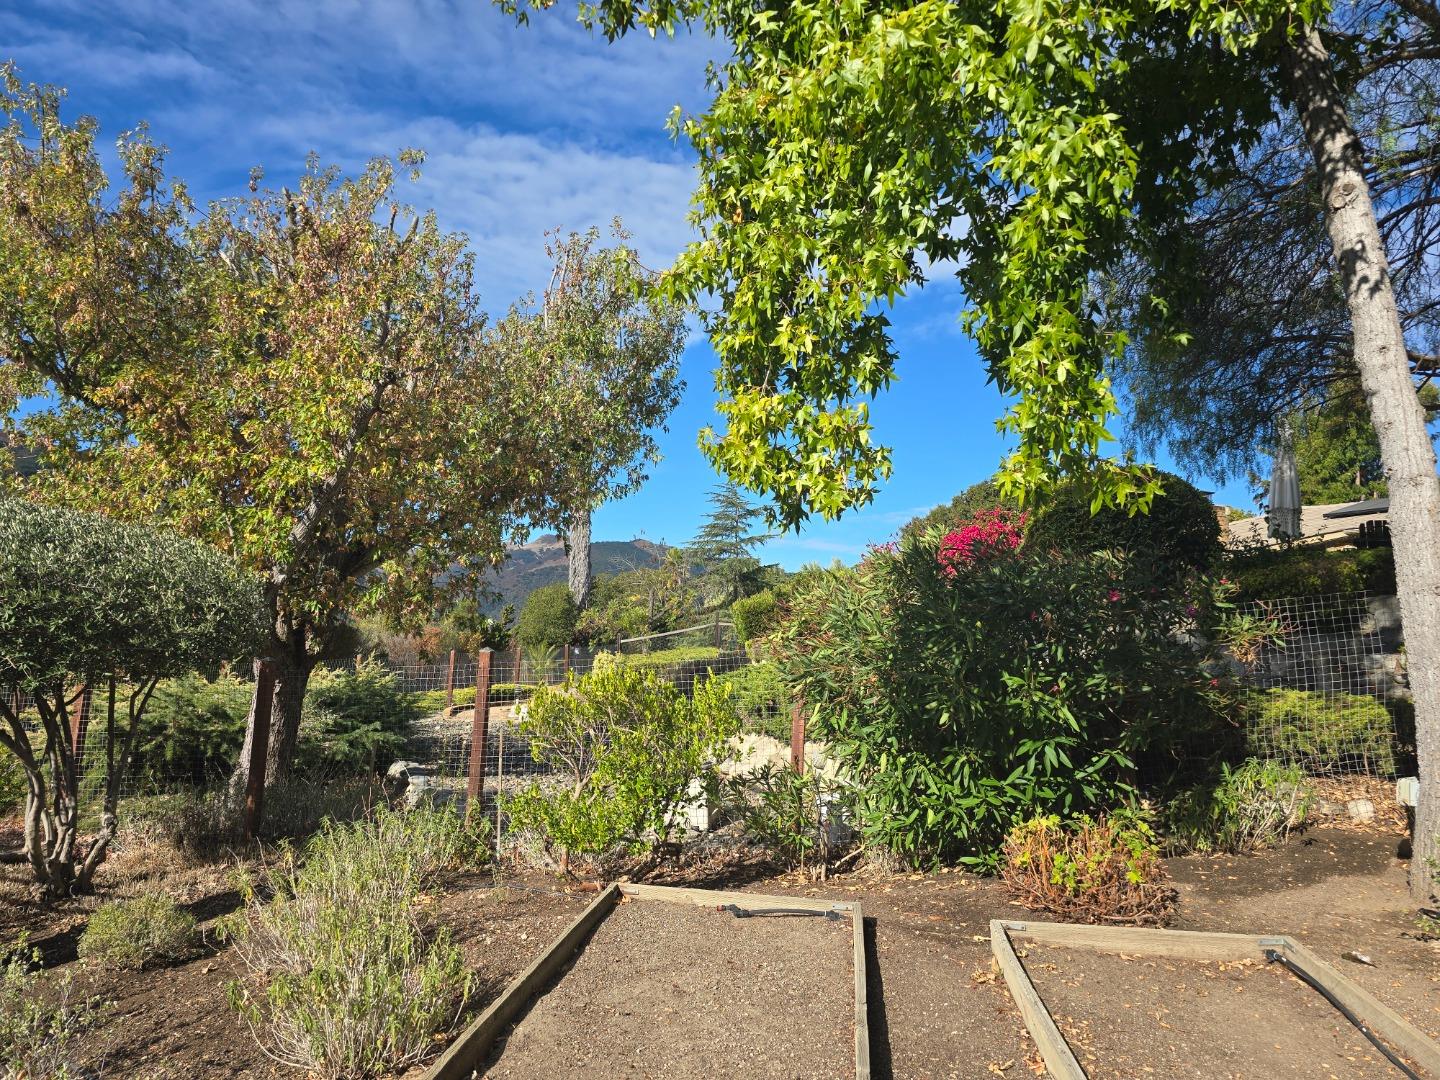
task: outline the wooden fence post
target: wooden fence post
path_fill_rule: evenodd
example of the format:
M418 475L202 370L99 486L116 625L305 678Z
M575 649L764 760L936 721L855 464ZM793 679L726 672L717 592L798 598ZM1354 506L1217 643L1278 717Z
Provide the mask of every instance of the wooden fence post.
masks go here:
M718 611L715 616L713 629L714 641L714 646L718 652L721 648L721 629Z
M484 772L485 768L484 756L488 732L488 717L492 648L482 648L477 656L476 695L472 725L467 791L470 813L479 812L483 798Z
M84 775L82 762L85 743L91 718L92 700L92 690L88 681L83 687L71 718L71 743L73 751L76 771L78 775Z
M805 750L806 724L801 702L797 702L792 706L791 727L791 766L796 773L803 774L805 766Z
M258 833L262 818L268 756L268 748L275 684L275 670L273 660L262 659L255 662L256 688L249 760L246 781L243 836L246 842L254 840Z
M446 684L446 698L445 707L447 716L452 710L454 705L454 682L457 651L453 649L449 651Z
M570 647L568 644L563 647L563 675L568 678L571 666Z

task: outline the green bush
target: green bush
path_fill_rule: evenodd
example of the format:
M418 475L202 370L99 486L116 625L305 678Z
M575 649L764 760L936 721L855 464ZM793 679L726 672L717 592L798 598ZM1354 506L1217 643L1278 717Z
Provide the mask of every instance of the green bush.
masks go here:
M193 672L158 684L137 735L134 768L147 786L159 789L182 783L200 786L227 776L234 767L244 739L245 725L253 694L253 684L224 671L211 681Z
M1305 821L1313 804L1313 791L1300 767L1252 758L1235 767L1223 762L1215 774L1202 783L1165 801L1162 816L1167 847L1173 852L1196 853L1221 852L1242 854L1277 845Z
M1180 572L1209 569L1221 555L1220 523L1210 499L1178 476L1161 472L1165 493L1155 497L1148 513L1130 513L1124 509L1103 508L1092 514L1088 485L1079 480L1061 484L1028 527L1025 544L1036 549L1081 554L1105 550L1119 550L1156 561L1158 565Z
M1268 549L1230 558L1225 570L1239 587L1237 598L1243 601L1263 600L1365 591L1379 595L1390 595L1396 592L1393 553L1391 548L1335 550L1296 547L1287 549Z
M935 532L944 532L961 526L972 519L976 514L994 509L1019 510L1019 504L1012 498L1005 498L994 479L986 479L970 486L956 496L947 504L938 505L924 514L910 520L901 528L901 537L911 539L917 539Z
M731 605L730 614L738 638L742 644L746 644L771 632L777 624L780 612L779 598L773 590L767 589L737 600Z
M742 730L762 733L788 742L791 724L789 698L777 664L771 661L750 663L734 671L712 676L714 681L728 688L731 702L740 719Z
M905 540L897 551L877 550L854 571L829 572L792 600L789 618L777 636L777 662L790 689L813 710L811 725L858 786L856 820L867 841L913 862L957 858L981 868L995 868L1002 839L1015 825L1038 814L1074 815L1113 808L1131 798L1134 778L1163 770L1183 739L1208 740L1218 723L1196 630L1213 627L1220 617L1213 586L1181 587L1163 573L1108 552L1081 556L997 549L979 559L942 562L934 538Z
M1175 903L1175 890L1170 887L1152 828L1134 813L1121 811L1095 819L1085 816L1066 822L1053 815L1040 816L1020 825L1006 837L1001 875L1013 897L1031 910L1052 913L1070 921L1110 923L1119 922L1163 922Z
M697 671L704 671L709 663L721 657L721 650L711 646L686 646L641 653L600 652L596 654L593 666L595 670L622 667L634 670L656 670L684 666Z
M570 644L575 638L579 612L565 582L557 582L534 590L527 599L515 627L514 636L523 648L530 649L556 648Z
M1244 703L1248 742L1254 755L1292 762L1314 775L1361 770L1384 776L1395 775L1394 722L1382 702L1367 696L1286 689L1271 689L1246 696Z
M312 675L306 692L297 760L304 768L364 772L383 771L402 751L413 723L422 716L413 696L402 691L399 675L372 658L361 658L352 669L317 669Z
M268 875L273 898L265 902L253 882L245 882L246 907L224 927L252 977L229 984L230 1001L265 1042L266 1052L285 1064L331 1080L397 1074L436 1051L455 1027L475 984L448 932L431 924L421 897L443 871L463 865L484 842L455 812L417 810L404 814L382 810L373 821L328 825L304 848L298 863L291 857Z
M725 797L728 813L738 819L747 838L774 852L787 862L799 867L828 865L832 855L827 817L845 807L845 791L834 779L811 768L802 773L768 762L750 773L734 777L726 785Z
M104 1016L97 999L74 1000L72 976L68 973L42 980L38 971L40 957L23 935L12 945L0 946L0 1076L8 1080L77 1080L83 1074L72 1063L74 1045Z
M506 802L513 828L537 835L548 851L558 851L564 868L571 854L604 855L621 848L634 852L666 840L674 830L676 810L685 801L692 783L708 779L710 768L740 726L726 688L717 680L700 683L690 699L651 673L621 666L597 671L536 692L518 729L529 740L534 759L555 769L557 783L533 782Z
M6 748L0 746L0 820L19 809L24 805L28 787L28 782L26 773L19 759Z
M151 894L130 900L105 903L92 914L78 943L78 954L82 959L95 960L116 968L138 970L152 964L165 964L189 957L195 952L197 928L195 916L179 907L172 898L159 894Z

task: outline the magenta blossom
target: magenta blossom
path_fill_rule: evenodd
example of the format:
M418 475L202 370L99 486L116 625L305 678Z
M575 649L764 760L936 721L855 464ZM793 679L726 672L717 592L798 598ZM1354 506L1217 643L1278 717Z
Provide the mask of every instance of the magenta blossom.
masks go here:
M997 509L977 513L970 522L948 533L942 538L937 556L942 574L948 578L954 578L961 568L971 566L981 559L1015 551L1022 543L1025 515Z

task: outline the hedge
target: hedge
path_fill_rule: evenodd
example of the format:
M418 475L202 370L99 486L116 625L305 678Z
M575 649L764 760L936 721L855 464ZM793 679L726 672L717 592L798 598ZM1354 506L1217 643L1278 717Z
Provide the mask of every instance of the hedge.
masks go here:
M1261 600L1363 591L1386 595L1395 593L1395 574L1392 548L1334 550L1307 548L1269 550L1230 558L1224 570L1239 585L1238 601Z

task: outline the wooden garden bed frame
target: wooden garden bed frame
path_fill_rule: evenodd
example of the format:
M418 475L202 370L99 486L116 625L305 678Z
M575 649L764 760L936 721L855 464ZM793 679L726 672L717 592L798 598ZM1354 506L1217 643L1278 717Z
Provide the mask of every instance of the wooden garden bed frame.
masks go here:
M1273 950L1310 975L1402 1055L1440 1080L1440 1046L1388 1007L1299 942L1287 936L1265 936L1040 922L992 920L990 926L992 953L1053 1080L1086 1080L1087 1075L1059 1030L1016 953L1014 943L1024 942L1138 955L1205 961L1265 960L1266 950Z
M746 909L785 908L849 915L853 937L855 1080L870 1080L867 985L863 912L858 902L624 883L612 883L521 973L493 1003L462 1032L425 1075L425 1080L467 1080L482 1064L496 1040L523 1011L554 975L571 962L595 929L620 902L623 897L712 908L733 904Z

